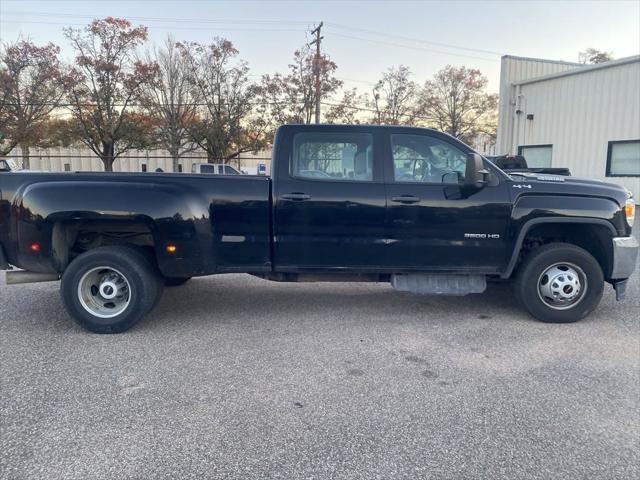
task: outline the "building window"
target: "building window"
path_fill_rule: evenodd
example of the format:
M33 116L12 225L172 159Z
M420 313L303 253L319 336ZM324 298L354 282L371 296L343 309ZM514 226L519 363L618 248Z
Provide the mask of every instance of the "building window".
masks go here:
M621 176L640 176L640 140L630 140L626 141L610 141L608 144L606 175L610 177Z
M69 163L65 163L64 166L64 171L67 172L71 171L71 165Z
M143 163L141 165L141 171L143 172L147 172L147 164Z
M552 145L526 145L518 147L518 154L524 157L529 168L548 168L552 166Z
M178 164L178 172L181 173L183 172L183 168L182 164Z

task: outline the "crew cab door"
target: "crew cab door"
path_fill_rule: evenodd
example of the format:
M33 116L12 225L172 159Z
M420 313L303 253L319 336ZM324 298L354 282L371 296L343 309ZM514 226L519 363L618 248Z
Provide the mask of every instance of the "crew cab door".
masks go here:
M506 264L508 256L507 231L510 215L509 186L493 171L491 184L476 192L463 192L459 182L464 178L467 155L471 151L467 146L444 134L399 129L386 134L385 172L387 203L387 216L386 221L388 242L387 265L399 269L493 273L502 270Z
M375 267L384 253L385 215L385 190L382 165L379 151L380 137L373 129L365 127L325 126L287 126L276 142L276 170L274 174L274 268L279 271L322 270L367 270Z

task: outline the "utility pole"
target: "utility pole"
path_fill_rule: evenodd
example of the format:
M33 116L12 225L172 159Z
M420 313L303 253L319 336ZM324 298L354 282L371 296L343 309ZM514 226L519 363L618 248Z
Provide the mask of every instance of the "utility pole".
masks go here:
M321 29L323 25L322 21L311 33L317 37L308 45L316 45L316 53L314 61L315 87L315 123L320 124L321 87L320 82L321 68L320 70L321 41L324 37L321 36Z

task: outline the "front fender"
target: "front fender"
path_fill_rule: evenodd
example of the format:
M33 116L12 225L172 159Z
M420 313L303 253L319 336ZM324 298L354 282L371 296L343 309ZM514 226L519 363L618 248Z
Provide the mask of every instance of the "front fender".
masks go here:
M180 185L128 182L119 182L111 180L107 182L98 181L74 182L39 182L26 185L17 191L13 203L19 265L26 269L34 271L48 271L53 268L51 246L53 226L60 222L87 221L125 221L138 222L147 225L153 236L159 268L166 276L177 276L185 271L194 273L210 268L207 261L212 256L205 253L213 251L213 238L209 222L209 208L207 200L188 187ZM28 248L34 240L42 244L37 256ZM164 250L167 243L178 245L177 254L169 254Z
M500 277L509 278L515 268L526 235L534 227L544 224L567 224L598 225L607 229L611 234L612 238L625 231L623 213L616 201L606 198L594 197L532 195L519 197L513 207L511 225L509 236L512 241L512 253L508 265Z

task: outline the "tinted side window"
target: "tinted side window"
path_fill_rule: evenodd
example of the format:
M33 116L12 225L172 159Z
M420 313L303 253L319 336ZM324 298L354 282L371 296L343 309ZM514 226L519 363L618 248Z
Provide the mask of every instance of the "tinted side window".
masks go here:
M232 167L227 165L224 166L226 176L227 175L236 175L240 173Z
M296 134L294 138L294 149L292 159L291 172L292 176L317 180L360 181L373 181L373 140L371 134L361 133L346 133L310 132Z
M215 173L215 167L212 165L201 165L200 168L200 173L207 174L211 174Z
M466 155L451 144L434 137L423 135L411 135L399 134L391 136L394 167L394 180L401 182L444 183L456 183L464 178L466 166Z

